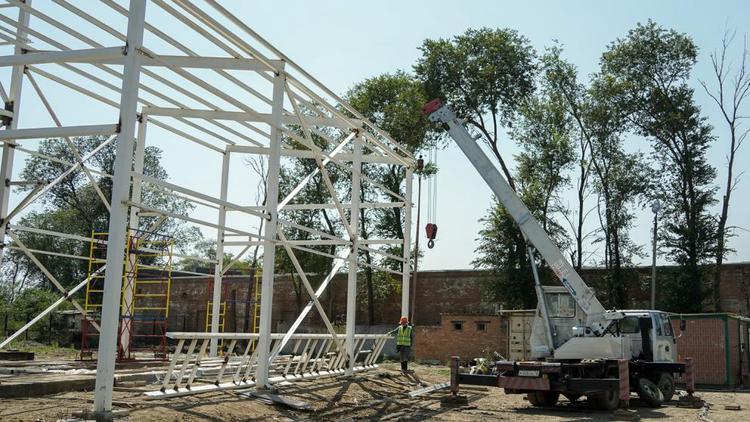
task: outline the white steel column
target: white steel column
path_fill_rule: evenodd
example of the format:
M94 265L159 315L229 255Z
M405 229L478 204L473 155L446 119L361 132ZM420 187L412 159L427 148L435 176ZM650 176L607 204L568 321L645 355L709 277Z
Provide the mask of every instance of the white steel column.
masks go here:
M102 305L102 313L96 376L94 411L103 415L111 413L120 299L122 281L127 217L127 204L130 189L130 173L132 164L141 62L141 56L138 50L142 47L146 4L146 0L130 0L127 33L127 43L120 104L120 130L117 140L111 207L104 291Z
M258 362L256 370L256 385L264 389L268 384L270 363L269 359L270 353L274 272L278 214L277 208L279 191L279 179L281 144L282 140L280 128L282 116L284 96L285 76L281 74L276 74L273 81L273 96L271 126L270 149L268 167L266 209L268 220L265 226L264 237L263 264L261 293L259 337L258 346Z
M134 326L132 319L135 294L135 282L132 270L132 266L137 264L137 257L132 252L125 263L126 266L125 271L129 278L126 283L127 288L123 289L123 295L121 313L121 319L122 323L121 332L119 343L124 356L128 357L131 332ZM145 154L145 140L147 124L147 116L142 115L138 125L138 129L135 148L135 156L133 169L135 173L143 174ZM142 184L140 180L134 180L130 196L131 203L141 203ZM136 230L139 226L139 209L136 207L131 207L129 217L129 222L126 230Z
M360 182L360 174L362 167L361 163L362 153L362 139L359 135L354 140L353 148L351 202L351 209L350 220L351 228L350 232L354 234L350 238L352 243L349 258L347 292L346 335L346 352L349 360L345 373L348 376L353 375L355 355L354 339L356 324L356 302L358 263L358 232L360 205L361 201Z
M405 182L405 193L404 218L403 241L402 289L402 303L401 301L402 316L409 316L410 293L411 259L411 240L412 204L413 169L410 167L406 167Z
M7 219L11 189L9 182L12 177L15 146L15 142L5 142L3 145L2 162L0 164L0 261L2 260L5 242L5 235L8 223ZM15 130L18 125L18 121L23 80L24 65L16 65L12 70L9 96L9 100L12 104L11 110L13 114L10 123L6 129ZM21 40L26 39L26 31L23 29L29 26L30 14L25 8L19 8L19 15L18 20L19 24L16 34L17 42L14 49L14 54L19 55L23 54ZM31 0L27 0L26 4L31 6Z
M225 205L220 205L217 235L217 239L216 260L213 287L211 313L211 333L218 333L219 329L222 295L222 276L223 270L225 225L227 212ZM229 170L229 166L231 154L229 150L225 150L222 162L222 168L220 194L220 198L223 202L227 200ZM218 338L212 338L210 342L209 356L217 356L218 348Z

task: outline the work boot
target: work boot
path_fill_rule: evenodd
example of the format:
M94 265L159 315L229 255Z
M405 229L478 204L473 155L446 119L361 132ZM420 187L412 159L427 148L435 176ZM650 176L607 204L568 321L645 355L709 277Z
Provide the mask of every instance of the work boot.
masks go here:
M408 370L408 362L404 361L405 362L401 362L401 371L403 372L407 372Z

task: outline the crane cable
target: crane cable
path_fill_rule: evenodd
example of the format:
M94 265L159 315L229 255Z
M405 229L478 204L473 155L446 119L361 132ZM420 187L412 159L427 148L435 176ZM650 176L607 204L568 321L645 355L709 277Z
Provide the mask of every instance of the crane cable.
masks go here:
M437 173L430 175L428 179L427 217L428 223L426 227L426 232L428 239L428 248L434 248L434 242L437 232L437 226L436 222L437 218ZM437 159L438 151L437 147L433 147L429 152L429 161L433 166L437 166Z

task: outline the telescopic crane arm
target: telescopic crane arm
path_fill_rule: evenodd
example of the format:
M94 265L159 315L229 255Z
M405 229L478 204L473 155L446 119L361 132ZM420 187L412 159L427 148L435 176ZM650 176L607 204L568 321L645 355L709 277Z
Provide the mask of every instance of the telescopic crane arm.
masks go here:
M516 194L465 127L464 121L456 116L450 108L436 99L424 106L423 112L431 121L446 124L450 135L454 140L517 224L526 238L538 251L586 315L586 325L592 329L594 335L601 335L607 327L611 319L617 319L616 312L606 311L595 295L564 256L529 210Z

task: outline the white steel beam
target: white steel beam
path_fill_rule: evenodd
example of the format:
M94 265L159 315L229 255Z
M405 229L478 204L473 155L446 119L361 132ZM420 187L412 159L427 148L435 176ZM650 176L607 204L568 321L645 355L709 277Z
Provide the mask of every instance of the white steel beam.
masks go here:
M413 169L410 166L405 169L405 195L406 201L403 208L404 218L403 239L402 250L403 248L402 281L401 315L406 316L410 315L409 310L410 298L411 260L412 202Z
M112 197L110 202L112 207L109 224L109 246L107 250L106 262L107 270L105 275L101 323L102 328L100 336L95 389L94 410L104 418L111 417L117 334L118 330L119 307L124 259L124 248L126 239L127 207L126 202L129 196L131 171L137 114L138 92L140 76L140 66L142 55L138 53L143 41L146 0L130 0L127 34L127 53L124 65L120 111L121 128L117 140Z
M278 219L278 212L277 208L279 191L280 155L282 140L280 128L283 109L285 79L283 75L275 74L273 84L273 95L271 135L270 143L271 151L268 160L268 173L266 191L266 203L268 218L264 229L266 242L264 246L263 257L263 267L261 291L260 318L258 349L258 364L256 370L256 384L264 389L269 383L269 374L270 336L271 332L274 273Z
M11 187L8 183L11 179L13 172L14 156L16 143L12 142L4 142L2 148L2 161L0 164L0 260L2 259L5 242L5 234L8 221L7 217L8 213ZM10 108L13 114L10 124L1 133L11 130L15 130L18 126L18 119L21 101L21 94L23 82L24 67L21 65L13 67L11 74L10 92L8 101L3 108ZM15 35L18 40L25 39L26 35L26 29L29 25L30 15L27 10L19 9L16 34ZM16 44L14 50L14 55L22 54L22 45ZM27 4L31 5L31 0L27 0Z
M86 165L85 165L77 147L70 138L66 137L63 139L72 153L89 180L92 186L109 212L111 208L108 200L102 191L93 175ZM61 127L63 126L57 115L41 89L36 82L34 77L29 73L26 73L27 78L45 107L56 126Z
M360 176L362 168L361 160L362 150L362 138L358 136L354 138L353 147L353 154L351 186L351 200L350 219L351 229L350 231L353 235L350 239L352 243L348 266L347 297L346 320L346 353L348 357L348 364L346 368L346 375L349 376L353 375L355 359L354 339L356 324L356 306L358 266L358 239L359 219L361 196L361 183Z
M210 120L220 120L239 121L260 122L270 124L272 115L270 113L250 112L243 112L216 110L207 110L178 108L156 107L146 107L142 111L147 114L161 116L199 118ZM339 118L331 118L312 116L306 116L306 122L312 125L345 128L350 128L349 124ZM284 114L282 118L283 125L300 125L300 120L294 115Z
M211 320L211 326L210 333L219 333L221 301L224 251L224 232L223 227L225 224L227 211L225 205L220 205L219 210L219 227L217 230L217 238L216 261L214 272L214 277L212 297ZM220 197L221 201L226 201L228 193L228 189L229 167L231 154L225 151L222 161L220 193ZM217 356L218 343L218 339L211 339L210 343L209 356Z
M34 139L66 137L89 136L110 135L118 132L118 125L113 125L87 125L63 127L52 127L24 129L11 129L0 131L0 140L5 142L9 141L25 139Z
M399 161L386 156L371 154L363 154L360 161L368 163L402 165ZM268 154L269 149L265 147L261 147L241 145L232 145L226 147L232 152L237 152L253 154ZM313 151L309 150L292 149L284 148L281 152L282 156L301 158L314 159L317 153ZM353 154L347 153L339 153L335 155L335 160L345 162L354 160ZM333 159L333 153L331 155Z
M0 56L0 67L49 63L93 63L122 64L124 59L123 53L125 47L110 47L106 48L101 48L61 51L31 51L27 53L7 56Z
M293 188L287 196L279 203L278 208L279 211L285 207L320 171L320 167L318 167L309 174ZM327 165L344 147L347 143L355 137L357 133L351 133L330 153L329 158L324 158L322 162L323 166Z
M333 338L339 351L344 353L344 345L338 341L335 330L318 298L296 256L292 249L286 242L287 240L282 230L278 230L278 235L295 269L314 304L324 324Z
M409 151L394 140L389 135L373 124L363 116L357 110L342 99L335 93L320 82L274 46L263 38L237 17L229 12L215 0L209 0L208 4L213 7L233 23L259 42L287 64L302 74L305 78L311 82L324 92L371 129L403 152L406 157L413 161L413 157ZM222 26L217 24L214 20L210 20L209 25L217 27L217 32L219 32L240 47L248 48L247 42L243 41L241 37L228 31L224 31ZM302 89L316 101L326 102L316 94L292 77L288 77L289 82ZM251 54L259 60L267 60L256 50L252 48ZM183 0L178 0L178 2L184 4L190 2ZM335 107L331 107L331 112L338 112Z
M229 70L269 71L268 67L264 64L255 59L241 58L209 57L185 56L161 55L154 54L150 52L146 52L144 57L143 66L155 66L159 67L170 66L185 68L220 69ZM274 64L279 68L283 68L283 61L277 60L273 60Z
M347 261L348 256L350 253L350 249L341 249L336 256L340 259L334 260L333 265L327 276L321 283L315 293L314 297L319 299L335 276ZM312 309L314 303L311 299L306 306L302 310L281 340L279 350L283 349L289 340L296 332L296 331ZM273 355L269 357L272 360L277 356Z

